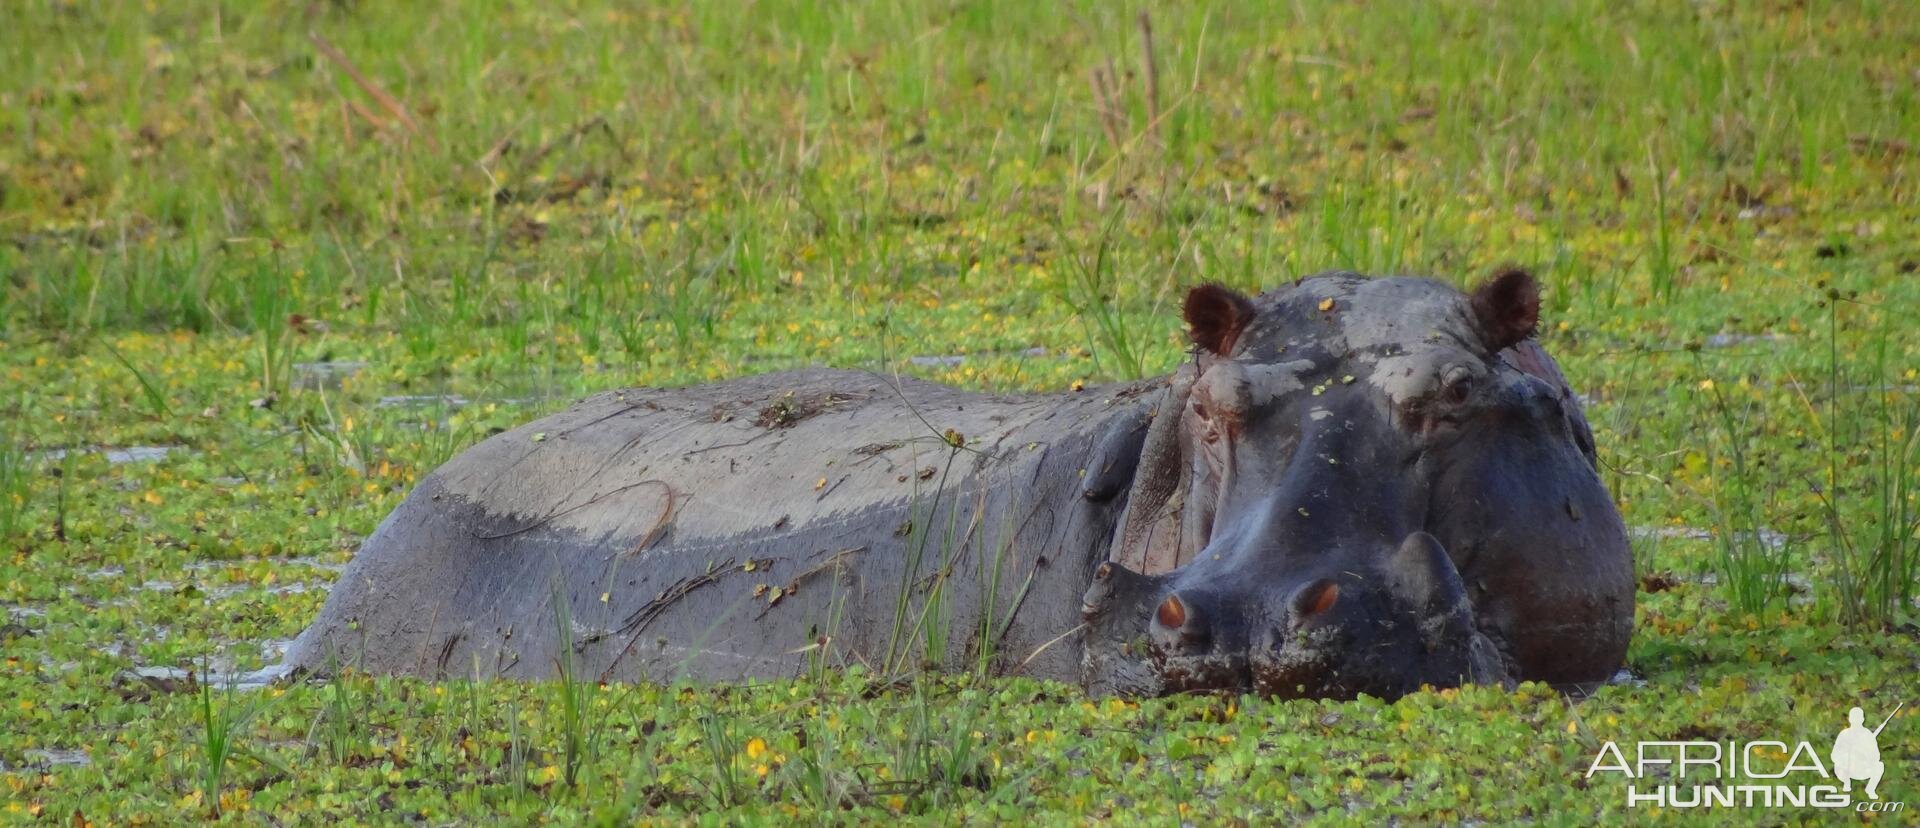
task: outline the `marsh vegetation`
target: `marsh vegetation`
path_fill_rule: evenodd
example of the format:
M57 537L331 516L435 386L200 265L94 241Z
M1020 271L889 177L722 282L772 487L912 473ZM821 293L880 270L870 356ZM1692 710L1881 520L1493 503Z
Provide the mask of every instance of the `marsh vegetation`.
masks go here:
M1920 687L1920 337L1920 80L1912 57L1920 21L1903 3L1208 4L1154 13L1109 4L784 2L635 8L614 4L108 3L32 0L12 7L0 65L0 772L9 818L167 823L194 812L233 820L499 822L1006 820L1441 822L1619 818L1623 797L1580 778L1602 740L1829 739L1850 704L1885 711ZM311 618L358 543L425 473L473 442L601 389L694 382L808 365L896 370L975 389L1098 392L1101 384L1169 371L1183 357L1176 302L1186 286L1213 279L1249 291L1323 269L1432 274L1464 284L1503 261L1529 264L1547 285L1544 339L1586 400L1609 483L1634 534L1641 592L1628 682L1576 703L1541 685L1420 692L1392 704L1206 697L1093 701L1064 685L919 674L907 663L742 688L397 680L342 670L328 683L250 681ZM1913 799L1920 739L1911 702L1882 739L1890 797ZM970 635L913 620L910 637Z

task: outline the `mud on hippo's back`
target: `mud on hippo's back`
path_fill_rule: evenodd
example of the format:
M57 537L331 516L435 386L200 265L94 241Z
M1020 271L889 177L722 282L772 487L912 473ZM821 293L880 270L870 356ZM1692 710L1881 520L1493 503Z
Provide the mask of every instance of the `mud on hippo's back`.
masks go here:
M387 674L551 676L565 648L579 674L616 678L732 680L796 675L820 658L828 665L973 665L983 654L999 669L1071 681L1077 673L1077 645L1043 646L1078 625L1077 604L1091 568L1106 552L1125 485L1090 500L1084 473L1098 439L1117 419L1140 419L1146 385L1057 397L994 397L864 372L811 370L682 389L614 391L484 441L431 474L365 543L291 654L294 665L321 670L332 660Z

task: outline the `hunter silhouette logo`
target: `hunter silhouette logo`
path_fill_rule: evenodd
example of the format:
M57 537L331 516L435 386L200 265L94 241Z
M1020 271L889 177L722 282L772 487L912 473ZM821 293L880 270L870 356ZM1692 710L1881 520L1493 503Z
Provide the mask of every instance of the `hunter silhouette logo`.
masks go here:
M1585 775L1591 780L1596 774L1617 773L1626 777L1626 806L1683 809L1708 808L1795 808L1850 809L1861 812L1899 812L1905 809L1905 802L1880 800L1879 784L1889 769L1880 752L1880 737L1906 704L1903 700L1875 727L1868 730L1865 710L1855 706L1847 712L1848 725L1836 735L1824 765L1819 751L1806 741L1790 742L1770 739L1749 741L1643 741L1636 744L1631 756L1613 741L1604 742ZM1855 799L1854 782L1864 782L1864 798Z
M1864 710L1854 706L1849 712L1849 726L1837 736L1830 754L1834 775L1843 782L1843 791L1850 792L1852 781L1865 780L1868 798L1879 800L1877 789L1885 769L1879 753L1877 739L1880 733L1905 704L1901 702L1877 727L1870 732L1863 726Z

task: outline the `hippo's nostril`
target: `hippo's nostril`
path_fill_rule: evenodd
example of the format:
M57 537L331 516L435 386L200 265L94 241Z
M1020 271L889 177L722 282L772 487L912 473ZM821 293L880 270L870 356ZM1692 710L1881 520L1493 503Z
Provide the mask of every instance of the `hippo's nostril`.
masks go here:
M1156 653L1163 656L1194 653L1204 651L1209 643L1210 636L1206 635L1204 618L1188 600L1174 594L1163 599L1155 610L1149 632L1149 639Z
M1330 579L1320 579L1296 591L1292 599L1294 619L1298 623L1322 614L1331 609L1338 600L1340 593L1338 584Z
M1188 614L1185 605L1177 595L1169 595L1160 605L1156 613L1156 619L1162 627L1172 630L1179 630L1186 625Z

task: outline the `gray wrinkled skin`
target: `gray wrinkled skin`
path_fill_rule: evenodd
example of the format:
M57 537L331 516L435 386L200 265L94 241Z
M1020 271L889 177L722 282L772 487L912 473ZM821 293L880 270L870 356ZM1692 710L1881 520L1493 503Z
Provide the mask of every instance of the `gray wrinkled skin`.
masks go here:
M1117 525L1123 483L1089 498L1087 470L1114 422L1142 419L1144 385L1062 397L987 397L919 381L846 371L810 370L672 390L640 389L594 396L568 410L485 440L432 473L368 538L288 657L294 666L324 671L330 656L380 674L542 678L556 674L558 633L554 599L566 600L577 674L623 680L736 680L800 675L815 655L832 665L865 664L916 667L929 660L953 668L972 666L984 627L996 669L1070 681L1078 674L1079 646L1060 638L1079 625L1079 600ZM926 653L927 600L938 590L945 651ZM922 420L963 435L970 450L956 453Z
M1631 565L1619 520L1593 468L1591 438L1551 360L1532 343L1488 354L1462 294L1434 281L1326 274L1259 297L1259 315L1229 358L1202 356L1171 378L1068 395L992 397L860 372L809 370L690 388L613 392L483 442L429 475L366 542L288 658L293 667L323 671L333 659L381 674L534 677L554 676L566 640L577 674L613 680L735 680L797 676L812 665L967 669L984 658L993 672L1081 682L1093 694L1252 690L1280 696L1400 695L1424 684L1605 678L1618 666L1631 625ZM1409 433L1404 417L1438 382L1473 375L1478 412L1449 431ZM1205 426L1236 420L1234 439L1207 442ZM951 453L940 432L964 434L968 451Z

